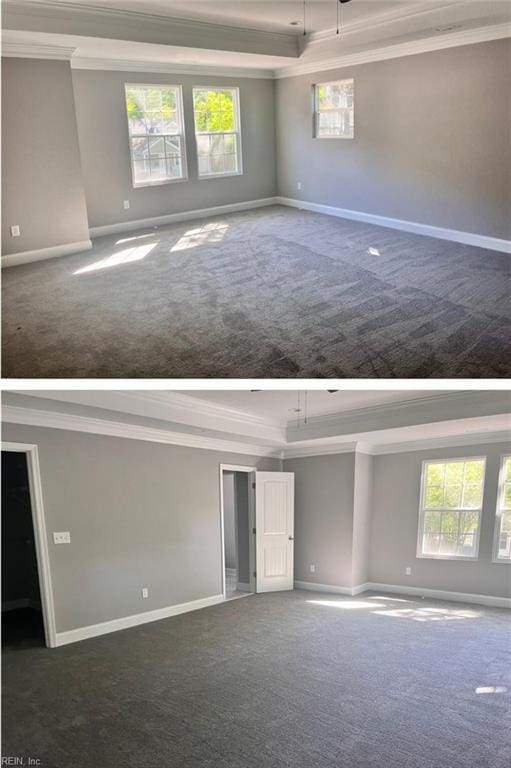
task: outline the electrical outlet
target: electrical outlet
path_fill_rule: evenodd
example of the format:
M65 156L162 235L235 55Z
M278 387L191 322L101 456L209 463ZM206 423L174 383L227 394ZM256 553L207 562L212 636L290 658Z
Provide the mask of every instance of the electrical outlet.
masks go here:
M12 237L19 237L20 235L20 226L18 225L12 225L10 228L10 232Z
M302 188L302 184L299 180L299 182L297 182L297 189L299 192Z
M407 566L405 570L406 575L411 575L412 571L412 568L408 566Z
M53 539L55 544L63 544L70 543L70 532L54 532L53 535Z
M147 599L149 596L149 592L148 588L142 588L142 597L143 599Z
M315 573L316 571L316 565L314 564L310 564L309 568L311 573Z
M123 206L125 210L129 209L130 207L130 201L128 200L124 200L123 202Z

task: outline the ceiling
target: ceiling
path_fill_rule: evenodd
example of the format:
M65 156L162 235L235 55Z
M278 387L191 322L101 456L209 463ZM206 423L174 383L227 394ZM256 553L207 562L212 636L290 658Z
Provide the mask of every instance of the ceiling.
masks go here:
M180 393L203 402L208 402L235 409L243 413L279 422L295 421L299 416L303 420L306 411L308 417L345 412L352 410L424 397L425 391L387 391L341 390L330 393L324 390L306 391L302 390L258 391L217 390L185 391L181 390ZM301 408L298 414L296 408Z
M307 398L311 409L307 421L290 412L297 402L297 393L289 390L260 392L192 390L180 391L150 390L32 390L2 393L3 421L81 431L247 454L277 456L283 458L360 450L367 453L388 453L446 446L511 441L511 391L406 391L390 390L385 392L347 390L329 394L325 391L308 391ZM301 403L303 408L305 394L302 390Z
M335 35L337 0L306 0L307 35L303 36L303 4L300 0L121 0L2 0L2 33L3 55L54 59L57 48L66 51L62 58L70 58L72 67L86 69L114 69L126 71L209 73L273 78L323 70L511 36L511 2L507 0L354 0L341 6L341 35Z
M53 0L67 6L72 5L86 7L109 8L118 10L177 18L182 18L237 27L257 29L294 34L303 34L303 0L195 0ZM345 4L341 12L343 20L347 23L356 22L376 17L389 11L402 9L418 4L424 4L423 0L355 0L349 4ZM316 32L333 28L336 23L336 0L306 0L306 23L308 32ZM442 5L441 0L429 0L432 6ZM299 21L298 26L290 26L293 21Z

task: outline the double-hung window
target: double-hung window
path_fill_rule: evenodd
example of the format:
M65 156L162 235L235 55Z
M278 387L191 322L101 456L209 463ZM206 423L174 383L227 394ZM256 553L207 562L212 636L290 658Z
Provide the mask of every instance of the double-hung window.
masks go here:
M476 559L478 555L480 524L483 499L485 471L485 458L471 458L467 459L424 461L422 472L421 495L417 557L453 559Z
M354 138L354 79L347 79L333 82L318 84L314 86L314 115L315 119L314 134L315 138L331 138L350 139Z
M181 86L126 84L125 89L133 183L134 187L166 183L187 179L187 174Z
M209 178L242 174L240 121L239 112L239 93L237 88L225 88L197 87L193 90L194 115L198 162L198 178Z
M511 456L503 456L501 465L498 498L495 533L494 556L494 561L499 562L511 562Z

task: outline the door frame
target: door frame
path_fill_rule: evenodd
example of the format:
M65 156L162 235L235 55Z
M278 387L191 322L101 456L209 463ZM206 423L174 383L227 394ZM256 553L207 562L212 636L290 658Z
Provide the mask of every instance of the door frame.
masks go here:
M55 614L48 544L38 452L38 446L34 444L27 444L3 441L1 445L1 451L22 453L26 455L32 518L40 590L46 646L51 648L57 646Z
M221 546L221 567L222 589L223 599L226 600L225 556L225 533L224 510L223 475L223 471L234 472L243 472L249 474L257 472L255 466L225 464L221 463L219 467L220 499ZM254 552L255 543L253 540L253 529L255 525L254 517L255 509L255 504L252 500L253 495L249 479L248 483L249 493L249 560L250 584L253 585L253 573L255 569Z

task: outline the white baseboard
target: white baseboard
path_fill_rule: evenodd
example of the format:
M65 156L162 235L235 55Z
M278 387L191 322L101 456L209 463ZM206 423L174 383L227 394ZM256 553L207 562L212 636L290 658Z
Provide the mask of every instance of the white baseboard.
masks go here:
M147 623L174 616L183 613L215 605L225 600L222 594L218 594L209 597L146 612L97 624L57 633L56 638L56 646L63 645Z
M65 256L88 250L92 248L91 239L82 241L60 245L34 250L3 255L2 254L1 261L2 268L24 264L57 257Z
M411 596L426 597L457 602L472 603L498 607L511 608L511 598L495 596L448 591L444 590L369 582L353 587L348 587L301 581L294 581L295 588L312 591L355 596L368 591L377 591L385 593L410 595Z
M494 237L450 229L392 218L374 214L346 209L283 197L275 197L275 203L291 207L312 211L341 218L363 222L394 229L475 246L507 253L511 253L511 241Z
M117 223L113 224L94 227L90 228L90 234L92 238L135 230L145 228L154 227L206 217L219 215L273 205L277 202L275 197L266 198L217 206L200 209L196 209L179 213L168 214L160 216Z
M377 583L372 582L365 585L367 590L389 593L433 598L457 602L480 604L496 607L511 608L511 598L497 596L476 594L418 587Z

